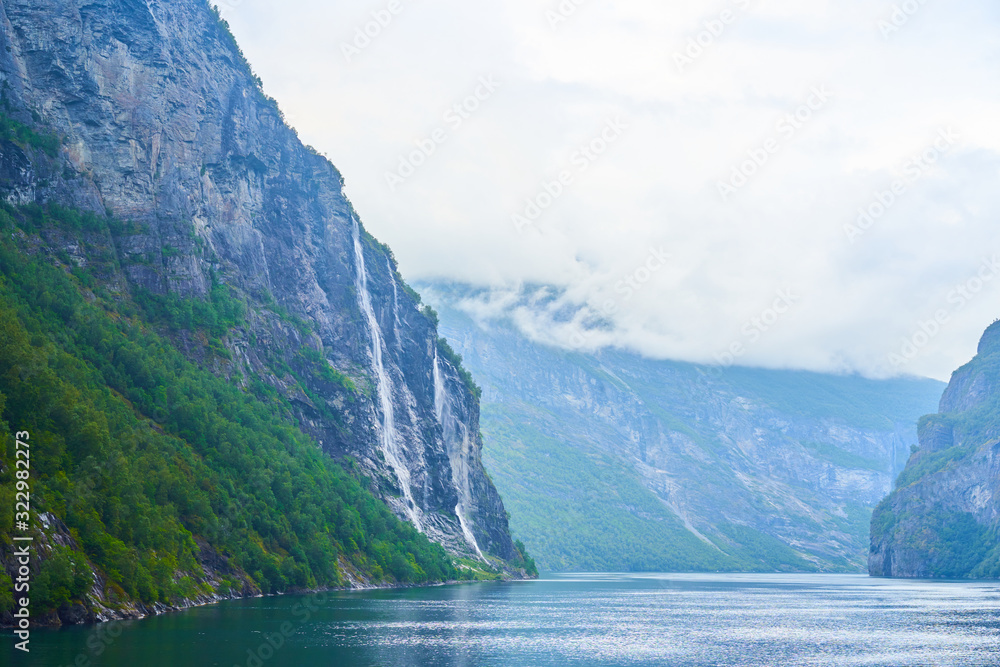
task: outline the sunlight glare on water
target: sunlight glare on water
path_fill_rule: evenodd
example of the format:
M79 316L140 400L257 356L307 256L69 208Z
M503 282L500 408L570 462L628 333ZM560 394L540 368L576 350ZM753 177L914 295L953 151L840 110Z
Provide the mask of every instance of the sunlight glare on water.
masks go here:
M236 665L311 665L473 667L660 665L730 667L837 666L841 665L967 667L1000 665L1000 588L997 584L884 580L848 575L603 575L551 575L535 582L474 584L422 589L336 593L321 601L306 621L293 611L309 597L288 596L233 602L128 624L102 657L91 656L93 665L143 664ZM39 634L39 649L51 652L55 664L72 664L78 654L86 654L91 627ZM277 650L268 650L264 640L291 622L289 637Z

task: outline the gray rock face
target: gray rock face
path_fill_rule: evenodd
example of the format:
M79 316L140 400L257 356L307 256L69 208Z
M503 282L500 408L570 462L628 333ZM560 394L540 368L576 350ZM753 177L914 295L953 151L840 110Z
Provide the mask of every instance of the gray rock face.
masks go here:
M890 577L1000 578L1000 551L997 547L997 529L1000 525L1000 387L1000 324L994 324L984 333L977 358L955 372L940 404L940 413L925 417L920 424L920 444L897 483L897 489L879 505L872 522L869 570L872 575Z
M275 103L263 95L231 36L204 0L5 0L0 7L0 78L10 115L29 123L33 113L63 139L57 159L32 156L9 142L0 146L0 195L12 202L54 202L104 213L135 223L137 231L115 240L129 289L204 298L216 282L230 286L251 304L248 325L226 340L233 362L218 369L235 379L260 376L291 399L301 424L333 457L349 458L374 480L374 489L397 512L455 553L511 558L514 554L503 504L480 463L479 403L450 362L438 358L436 325L420 312L418 297L403 284L390 251L365 233L343 191L342 175L324 158L305 146L285 123ZM356 383L358 393L332 382L294 380L302 352L311 350Z

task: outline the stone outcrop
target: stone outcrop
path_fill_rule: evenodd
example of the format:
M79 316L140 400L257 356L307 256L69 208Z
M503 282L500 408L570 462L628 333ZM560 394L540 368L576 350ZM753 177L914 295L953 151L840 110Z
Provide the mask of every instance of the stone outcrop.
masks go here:
M373 490L402 516L457 555L508 560L515 556L504 506L480 462L479 401L455 364L440 356L436 322L420 309L419 297L404 284L390 250L368 234L344 193L342 176L329 161L300 142L273 100L267 98L224 23L205 0L5 0L0 6L0 83L7 117L57 135L61 144L51 155L7 142L0 145L0 196L12 203L58 203L109 215L128 224L131 231L114 239L127 290L203 298L217 285L227 285L249 305L247 323L224 340L232 361L216 368L237 383L260 377L288 398L302 427L329 453L373 480ZM319 355L344 382L295 379L304 354Z
M995 323L984 333L976 358L954 373L940 403L939 413L922 418L919 431L920 442L899 479L895 490L876 509L872 524L869 570L873 576L915 578L1000 578L1000 549L996 537L1000 522L1000 356L1000 323Z

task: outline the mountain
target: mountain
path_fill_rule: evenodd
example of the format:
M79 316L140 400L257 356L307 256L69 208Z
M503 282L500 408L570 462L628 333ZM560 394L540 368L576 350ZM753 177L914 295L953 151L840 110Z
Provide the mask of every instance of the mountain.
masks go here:
M969 363L955 372L940 402L938 413L921 418L919 425L919 442L897 482L895 490L878 507L872 519L869 570L873 576L939 578L1000 578L1000 455L1000 321L987 329L980 343L977 356Z
M390 250L367 233L344 193L342 175L323 157L301 143L246 62L225 23L205 0L6 0L0 7L0 194L3 206L1 299L5 330L0 388L5 449L3 489L13 488L16 431L32 433L32 521L39 535L39 578L63 621L146 613L212 598L328 585L438 581L456 576L452 556L465 574L522 576L529 563L510 537L506 509L482 465L477 390L442 340L417 294L404 283ZM10 572L12 523L3 523L0 548Z
M742 570L863 571L872 509L887 493L917 439L916 419L940 398L942 383L910 378L885 381L802 372L710 367L649 359L614 349L588 355L534 343L513 322L525 309L539 308L547 289L526 287L516 298L492 299L488 291L455 284L429 283L419 289L439 313L441 328L483 387L484 460L512 513L512 527L546 570Z

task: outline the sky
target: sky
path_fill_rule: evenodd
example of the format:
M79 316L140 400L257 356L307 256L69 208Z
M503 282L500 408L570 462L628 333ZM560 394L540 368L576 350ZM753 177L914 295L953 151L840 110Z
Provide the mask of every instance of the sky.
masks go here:
M391 247L410 281L449 280L490 288L489 297L467 307L485 317L513 309L524 330L535 338L568 348L625 347L655 358L889 376L907 373L944 379L973 356L982 331L1000 315L1000 6L981 0L718 0L494 0L487 2L408 0L217 0L251 63L304 141L328 156L345 176L347 193L370 231Z

